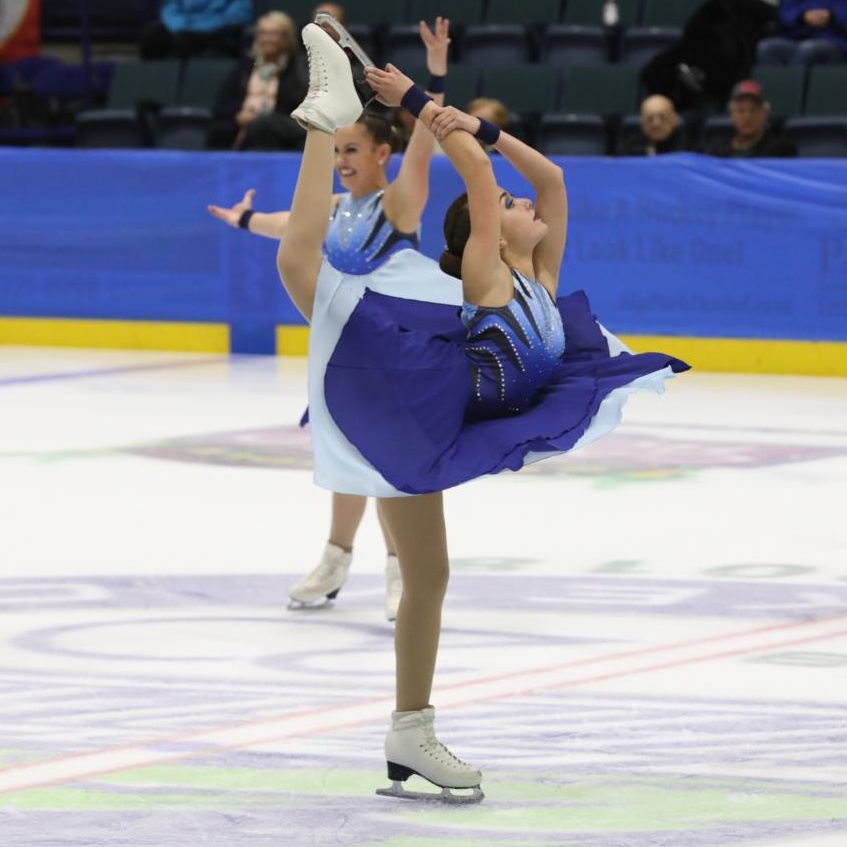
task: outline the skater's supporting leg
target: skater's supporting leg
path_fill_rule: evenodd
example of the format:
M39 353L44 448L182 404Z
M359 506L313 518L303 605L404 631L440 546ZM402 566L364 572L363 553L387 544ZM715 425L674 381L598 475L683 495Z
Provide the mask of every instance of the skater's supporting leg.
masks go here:
M403 583L403 591L397 614L395 637L396 671L396 707L398 711L420 710L429 705L441 624L441 611L449 576L449 570L442 496L440 492L416 497L382 499L382 508L398 553Z

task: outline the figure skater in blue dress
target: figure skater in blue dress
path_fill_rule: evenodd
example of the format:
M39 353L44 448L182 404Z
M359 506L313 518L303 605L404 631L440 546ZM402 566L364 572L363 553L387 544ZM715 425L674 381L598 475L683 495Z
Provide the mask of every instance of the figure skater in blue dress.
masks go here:
M336 172L344 192L333 195L331 219L323 249L333 267L354 275L369 274L401 250L418 250L420 221L429 194L429 167L435 145L431 134L421 125L415 125L395 180L389 182L385 169L392 151L392 126L388 120L375 112L365 111L354 124L338 129L335 146ZM335 492L332 497L330 532L318 565L289 588L292 609L320 606L336 597L346 581L353 557L354 541L366 508L367 497ZM254 189L248 190L241 201L228 208L211 205L207 209L218 220L261 236L280 240L288 222L289 211L264 213L253 210ZM443 104L449 42L449 20L438 16L432 30L422 21L419 30L426 51L429 79L427 91L436 103ZM402 579L394 546L377 501L377 512L386 546L385 575L385 616L394 622L402 590ZM330 29L342 29L338 22L325 13L316 19ZM459 285L454 286L457 305L462 300ZM405 276L397 276L397 287L405 286ZM433 271L434 286L445 285Z
M365 70L368 82L387 106L401 103L442 140L442 146L465 182L468 196L457 201L444 222L449 251L444 265L461 275L464 307L435 302L411 272L402 298L392 284L402 252L364 278L335 269L321 251L331 210L334 132L356 120L362 110L345 53L316 25L302 30L310 65L310 91L293 115L308 130L289 220L278 251L278 270L290 297L311 324L309 347L309 395L317 483L334 491L381 497L384 516L397 550L404 583L395 628L396 706L384 745L391 787L378 792L398 796L422 796L405 790L404 782L415 773L442 789L438 797L458 803L482 800L480 770L456 758L435 736L431 692L449 570L442 493L445 488L571 449L615 428L627 394L640 389L660 391L665 380L688 365L661 353L633 355L621 350L596 322L582 293L554 299L567 226L567 196L561 169L505 132L494 138L489 127L454 110L440 108L395 68ZM497 187L490 161L470 131L496 146L537 191L537 202L515 198Z

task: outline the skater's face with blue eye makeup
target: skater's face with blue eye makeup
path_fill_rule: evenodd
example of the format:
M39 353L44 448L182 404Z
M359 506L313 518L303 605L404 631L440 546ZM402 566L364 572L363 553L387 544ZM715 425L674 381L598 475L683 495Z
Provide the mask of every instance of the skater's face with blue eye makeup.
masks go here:
M501 190L499 198L501 228L502 238L516 250L531 252L544 236L548 229L547 224L537 215L534 202L528 198L516 198L509 191Z

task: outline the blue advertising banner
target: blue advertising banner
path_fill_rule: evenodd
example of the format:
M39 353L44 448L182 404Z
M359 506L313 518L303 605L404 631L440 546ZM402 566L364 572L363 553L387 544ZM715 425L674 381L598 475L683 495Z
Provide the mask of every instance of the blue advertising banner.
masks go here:
M733 162L688 154L646 159L563 158L570 200L569 237L559 290L585 289L602 321L619 334L796 340L847 341L847 162L832 160ZM303 323L280 286L275 267L276 242L227 227L207 213L206 204L232 205L250 188L256 188L255 207L263 212L289 208L300 155L0 149L0 316L223 323L230 326L233 352L274 352L275 325ZM441 223L445 209L463 187L447 159L438 155L433 162L430 200L422 225L422 250L436 259L442 248ZM494 169L503 187L522 196L530 189L499 156Z

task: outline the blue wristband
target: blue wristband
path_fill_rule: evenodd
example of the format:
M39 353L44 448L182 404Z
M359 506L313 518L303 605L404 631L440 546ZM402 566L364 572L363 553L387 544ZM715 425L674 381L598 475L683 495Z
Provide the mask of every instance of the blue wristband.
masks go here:
M476 137L486 144L493 146L498 141L501 131L498 126L491 122L480 118L480 125L475 134Z
M433 94L440 94L445 92L445 87L446 75L438 75L430 74L429 80L426 87L426 91Z
M427 103L432 102L431 98L417 86L412 85L403 96L401 100L401 105L415 117L419 117L420 113Z

